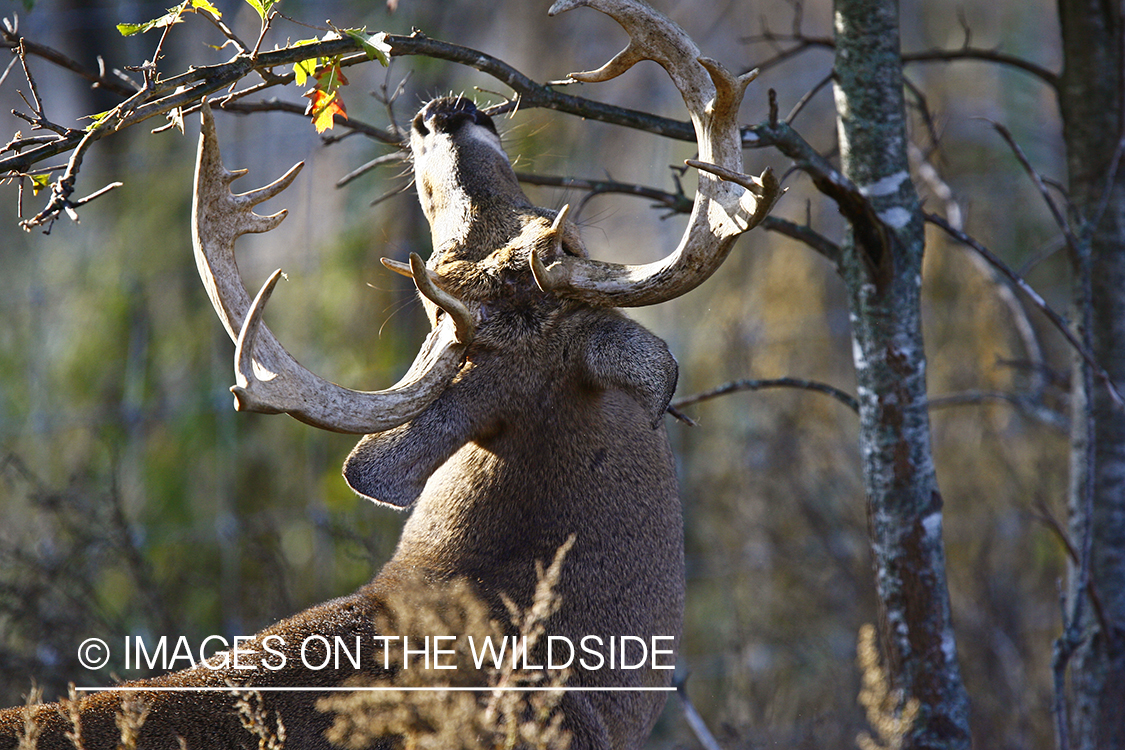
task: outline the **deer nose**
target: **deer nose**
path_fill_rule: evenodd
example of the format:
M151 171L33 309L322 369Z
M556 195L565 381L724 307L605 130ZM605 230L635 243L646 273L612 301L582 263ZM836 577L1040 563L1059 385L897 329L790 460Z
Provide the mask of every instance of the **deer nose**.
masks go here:
M447 97L433 100L423 107L413 122L414 128L424 135L432 129L440 133L451 134L468 122L483 126L494 132L495 128L490 117L477 109L472 101L464 97Z

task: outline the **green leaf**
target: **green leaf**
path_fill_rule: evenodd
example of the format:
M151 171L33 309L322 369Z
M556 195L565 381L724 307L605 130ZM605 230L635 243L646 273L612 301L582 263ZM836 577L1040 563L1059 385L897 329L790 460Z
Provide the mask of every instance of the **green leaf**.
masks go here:
M245 0L259 15L264 22L268 14L277 1L278 0Z
M122 35L127 37L140 33L144 33L154 28L162 28L182 20L182 12L206 12L217 19L221 18L221 12L207 0L189 0L189 3L185 3L179 7L170 9L166 14L150 21L135 24L127 23L117 24L117 29Z
M150 21L134 24L125 23L117 24L117 29L122 35L127 37L140 33L144 33L154 28L161 28L181 21L180 16L182 11L182 7L177 7L169 10L166 14Z
M85 129L88 131L93 130L114 111L113 109L87 116L85 116L85 119L91 119L92 123Z
M389 65L391 47L385 40L387 35L384 31L373 34L367 34L365 27L361 29L345 29L344 32L351 38L360 44L369 59L378 59L384 67Z
M303 87L308 77L314 76L317 65L319 62L319 58L315 57L310 58L294 63L294 73L296 85ZM304 46L315 43L321 40L315 38L299 40L291 44L292 47Z

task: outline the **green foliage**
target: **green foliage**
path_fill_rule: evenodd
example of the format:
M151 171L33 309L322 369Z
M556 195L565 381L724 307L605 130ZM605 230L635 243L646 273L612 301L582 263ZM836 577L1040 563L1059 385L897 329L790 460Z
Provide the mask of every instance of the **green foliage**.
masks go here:
M358 29L345 29L344 33L356 41L360 43L369 60L378 59L383 66L388 66L390 61L391 46L385 41L387 34L383 32L368 34L365 27Z
M335 115L347 118L346 109L339 89L348 82L341 68L342 54L329 57L313 57L296 62L293 67L296 86L303 87L309 78L315 78L315 86L302 94L310 100L307 110L318 134L332 128ZM368 34L365 29L346 29L342 32L362 45L369 60L378 59L384 67L389 65L390 46L385 42L386 33ZM333 31L320 38L305 39L295 42L292 46L304 46L318 42L340 38L340 32Z
M251 6L259 15L262 21L265 22L273 6L277 4L278 0L246 0L247 4Z
M146 32L155 28L163 28L182 21L183 13L198 12L208 13L215 19L221 18L221 14L218 9L207 0L185 0L185 2L157 18L141 23L121 23L117 25L118 31L125 37Z

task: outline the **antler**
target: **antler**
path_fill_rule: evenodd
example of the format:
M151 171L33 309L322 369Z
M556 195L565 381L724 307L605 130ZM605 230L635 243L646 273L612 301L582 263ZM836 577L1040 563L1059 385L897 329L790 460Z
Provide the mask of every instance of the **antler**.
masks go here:
M761 222L781 193L779 183L768 168L758 178L742 174L742 151L737 115L745 88L757 76L757 70L735 77L716 61L701 56L698 47L679 26L640 0L556 0L548 12L551 16L583 5L612 16L630 36L629 46L596 71L569 74L572 79L584 82L599 82L614 78L645 58L663 66L683 96L697 135L699 158L688 163L700 170L697 193L689 224L677 249L664 260L639 266L619 265L570 256L559 257L549 266L533 253L532 266L541 288L594 304L617 306L638 306L656 304L686 293L707 279L723 262L739 235Z
M439 396L461 367L463 353L474 332L471 315L461 303L433 285L419 256L411 255L411 267L418 290L447 313L432 330L407 374L389 390L368 392L349 390L318 377L299 364L261 321L263 309L282 273L276 270L251 303L234 259L234 241L243 234L270 231L285 219L286 210L269 216L255 214L252 207L280 193L290 184L303 165L299 163L272 184L248 193L233 195L228 186L247 170L229 171L222 166L211 109L204 103L193 203L192 231L195 254L199 273L218 316L237 346L235 358L236 385L232 387L236 409L266 413L287 413L304 422L327 430L357 434L381 432L411 420Z

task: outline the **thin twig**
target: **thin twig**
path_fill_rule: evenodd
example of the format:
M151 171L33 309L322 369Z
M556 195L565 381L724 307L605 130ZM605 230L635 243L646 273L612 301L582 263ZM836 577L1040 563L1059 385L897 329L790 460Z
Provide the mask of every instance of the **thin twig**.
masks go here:
M1057 90L1061 80L1059 74L1020 57L995 50L971 47L967 43L958 49L946 50L938 49L902 54L903 64L936 62L945 63L964 61L978 61L994 63L1013 68L1033 76ZM753 43L770 42L781 51L773 57L755 65L763 70L773 67L798 54L813 49L835 49L835 42L832 38L809 36L799 32L788 34L777 34L767 31L760 35L742 38L743 43ZM795 45L787 49L780 49L780 43L790 43Z
M930 139L931 147L931 151L936 150L940 141L938 130L935 120L927 99L923 90L912 81L910 77L904 75L904 84L907 89L913 96L917 103L916 105L920 113Z
M1032 180L1071 250L1076 256L1081 253L1080 242L1074 233L1065 214L1056 204L1043 177L1035 170L1030 161L1008 128L1001 123L986 119L1001 136L1009 146L1025 171Z
M661 206L675 213L689 213L694 205L692 200L682 193L672 193L654 188L611 180L601 180L517 172L517 179L526 184L584 190L596 194L622 194L654 200Z
M1076 565L1080 564L1080 555L1071 542L1063 526L1054 516L1041 498L1037 498L1035 502L1036 514L1032 517L1050 531L1061 544L1072 563ZM1088 579L1086 590L1102 631L1106 633L1111 633L1102 602L1094 581Z
M102 188L90 194L85 197L73 202L72 205L75 208L82 206L123 185L123 182L114 182L108 184Z
M705 392L678 399L672 402L672 406L677 409L682 409L695 404L735 392L760 390L774 388L793 388L814 391L831 397L858 414L859 406L857 399L849 394L833 386L821 382L789 377L772 379L745 379L730 382Z
M1069 326L1029 284L982 244L967 234L953 227L941 217L930 213L925 213L925 220L939 227L955 240L971 248L979 254L1031 300L1034 305L1049 319L1052 324L1089 366L1098 379L1106 388L1116 405L1121 408L1125 408L1125 401L1105 370L1097 363L1089 349L1074 335Z
M799 33L778 35L766 30L763 34L744 38L740 41L749 44L767 42L773 45L777 51L775 55L753 65L751 69L757 68L764 72L769 69L777 66L789 59L809 50L822 49L831 50L835 48L834 40L830 37L815 37L804 35ZM791 42L795 45L785 50L780 46L779 42Z
M248 51L244 42L219 18L208 12L201 12L200 14L213 24L236 48L240 54Z
M1028 317L1027 310L1011 286L999 283L997 272L979 253L968 253L968 257L975 268L989 279L1002 303L1008 308L1014 326L1025 350L1026 355L1032 363L1033 391L1040 394L1046 385L1044 360L1038 334ZM952 190L917 146L910 145L909 154L919 178L943 204L948 223L957 230L963 230L962 210L955 198ZM1026 274L1019 272L1021 277Z
M5 27L0 33L0 46L13 49L23 45L27 53L46 60L60 67L67 69L92 83L96 88L102 88L122 96L129 96L136 91L136 87L126 86L119 80L89 71L86 67L54 49L31 41L18 35L14 30Z
M817 232L807 223L801 224L767 214L761 223L762 228L782 235L801 242L828 260L839 270L843 253L840 245Z
M1014 68L1031 75L1056 90L1060 85L1061 79L1057 73L1022 58L995 50L969 47L967 45L955 50L929 50L920 52L903 54L902 59L905 64L914 63L972 61L979 61L995 63Z
M384 193L373 200L369 203L369 207L374 207L385 201L390 199L407 191L415 184L411 181L407 181L407 182Z
M214 109L245 114L257 112L282 112L307 117L306 106L283 100L274 98L253 102L221 100L213 105ZM392 131L352 118L346 120L337 116L334 120L335 125L344 127L385 144L399 146L401 142ZM198 104L185 108L185 115L198 111Z
M784 119L787 124L791 124L797 116L818 92L826 86L831 83L834 74L830 73L825 76L814 86L804 94Z
M144 88L147 88L155 82L157 74L157 67L164 44L172 28L182 15L191 0L185 0L177 7L173 20L164 27L158 42L151 61L142 66L142 72L145 80L145 84Z
M685 717L691 730L705 750L723 750L692 703L687 693L686 686L687 675L683 678L675 682L676 693L680 700L683 708Z
M335 187L341 188L370 171L380 166L390 163L401 163L406 160L406 156L400 152L392 152L375 158L348 173L335 182Z
M1029 415L1049 426L1060 431L1066 431L1069 426L1066 416L1044 405L1037 394L1017 394L1000 391L979 391L971 390L927 399L927 406L931 409L938 409L962 406L974 406L989 402L1000 402L1010 404L1021 412Z
M1125 151L1125 133L1118 142L1106 173L1105 184L1096 208L1090 217L1088 217L1080 231L1082 237L1088 237L1094 233L1108 207L1110 199L1116 184L1119 172L1121 168L1123 155Z
M13 56L2 74L0 74L0 87L5 82L10 72L14 66L19 60L18 56Z

